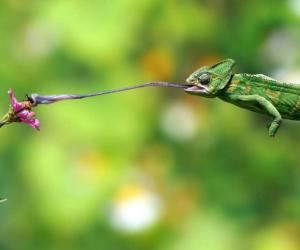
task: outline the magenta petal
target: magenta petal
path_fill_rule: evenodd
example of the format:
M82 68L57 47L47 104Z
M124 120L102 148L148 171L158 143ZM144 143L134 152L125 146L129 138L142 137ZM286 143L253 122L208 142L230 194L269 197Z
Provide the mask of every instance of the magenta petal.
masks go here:
M18 117L19 117L21 121L29 125L35 129L39 129L39 120L34 118L34 112L31 112L27 110L23 110L28 112L23 112L23 111L19 113L18 112Z
M27 110L22 110L21 112L17 113L17 116L21 119L25 120L29 118L28 117L29 111Z
M34 118L35 114L34 112L33 112L25 109L17 113L17 116L21 119L27 120L33 118Z
M30 118L34 118L35 114L34 112L30 111L29 112L27 117Z
M26 123L33 127L35 129L39 130L39 120L37 119L33 119L31 120L30 120L27 122Z
M12 89L11 88L8 92L8 93L10 97L11 103L14 110L16 112L20 111L23 107L21 103L18 102L14 95L14 93Z
M22 122L23 122L29 125L35 129L37 129L38 131L39 127L39 120L37 119L24 119L20 118Z

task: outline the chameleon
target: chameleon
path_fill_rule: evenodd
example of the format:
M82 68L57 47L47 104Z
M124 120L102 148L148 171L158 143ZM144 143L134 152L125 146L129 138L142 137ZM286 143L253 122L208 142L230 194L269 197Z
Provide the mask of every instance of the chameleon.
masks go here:
M186 80L189 87L184 89L186 93L208 98L218 98L224 101L245 109L270 116L272 119L271 123L267 126L269 136L274 137L280 126L283 119L296 120L300 120L300 85L296 84L281 82L262 74L233 73L232 71L235 64L234 59L227 59L210 66L203 66L191 74Z
M300 120L300 85L281 82L262 74L233 73L233 68L236 62L232 59L227 59L210 66L204 66L195 71L187 78L185 83L155 82L149 82L127 87L87 94L67 94L43 95L35 94L27 95L27 99L18 103L11 88L9 91L11 102L8 113L0 120L0 127L15 122L21 122L26 123L39 131L39 120L35 118L35 113L31 111L32 108L42 104L49 104L64 100L81 99L103 95L140 88L152 86L179 88L183 89L186 93L208 98L217 98L245 109L264 114L269 116L273 119L267 127L269 136L274 137L280 126L282 119Z

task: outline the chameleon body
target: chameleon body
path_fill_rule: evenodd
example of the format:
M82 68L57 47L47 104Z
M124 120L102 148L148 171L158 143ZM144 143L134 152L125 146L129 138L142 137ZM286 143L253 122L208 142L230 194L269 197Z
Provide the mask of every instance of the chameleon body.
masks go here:
M247 74L243 73L239 74L233 74L232 69L235 64L234 60L228 59L211 66L206 66L199 69L190 75L187 80L190 87L186 88L185 91L191 94L210 98L217 97L225 101L240 107L246 109L256 112L265 114L272 117L272 121L268 128L269 136L274 137L283 119L300 120L300 85L280 82L267 76L260 74Z

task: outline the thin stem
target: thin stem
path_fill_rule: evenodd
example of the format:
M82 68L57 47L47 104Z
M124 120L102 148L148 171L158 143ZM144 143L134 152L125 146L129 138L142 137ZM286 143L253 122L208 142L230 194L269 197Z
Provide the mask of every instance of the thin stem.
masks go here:
M0 128L5 125L9 123L11 119L11 114L10 116L11 112L10 114L11 110L11 109L10 107L8 113L4 115L0 121Z
M79 94L72 94L50 95L44 96L37 94L31 94L30 99L35 107L37 105L40 104L50 104L59 101L64 100L75 99L79 99L97 96L109 94L119 92L126 91L139 88L154 86L164 87L179 88L186 88L190 85L185 84L181 84L165 82L147 82L149 83L145 83L137 85L121 88L110 90L103 91L94 93L78 95Z

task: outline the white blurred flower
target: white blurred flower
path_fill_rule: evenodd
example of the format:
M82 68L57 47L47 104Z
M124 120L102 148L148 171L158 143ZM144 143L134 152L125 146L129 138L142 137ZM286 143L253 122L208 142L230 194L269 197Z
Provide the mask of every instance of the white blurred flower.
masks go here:
M159 220L161 213L161 201L158 195L141 187L137 186L128 186L123 188L117 198L113 204L111 214L110 220L112 225L115 229L131 233L134 233L145 230L152 226Z
M290 0L289 3L291 9L296 15L300 16L300 1L298 0Z
M21 60L25 58L26 60L31 59L38 59L48 55L50 53L57 47L59 38L57 31L51 26L41 22L35 22L37 23L32 23L28 25L24 28L20 37L16 44L14 46L14 53L17 58Z
M162 130L170 137L176 140L181 141L187 140L191 138L195 135L198 126L197 117L195 113L190 106L182 102L173 104L163 112L161 123Z
M261 54L264 60L266 57L270 61L277 64L281 67L290 67L296 64L299 57L299 47L300 37L297 32L290 29L277 29L268 37L263 45Z
M275 70L273 74L275 78L281 81L288 83L300 84L300 68L289 69L287 68L282 68Z

